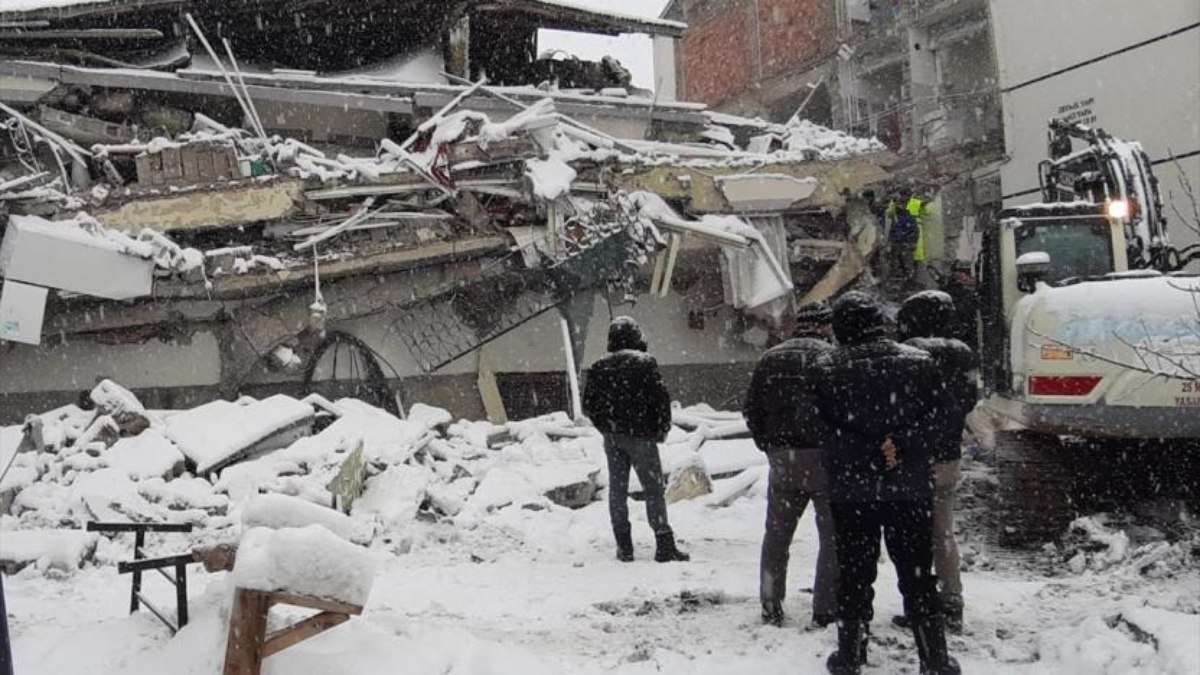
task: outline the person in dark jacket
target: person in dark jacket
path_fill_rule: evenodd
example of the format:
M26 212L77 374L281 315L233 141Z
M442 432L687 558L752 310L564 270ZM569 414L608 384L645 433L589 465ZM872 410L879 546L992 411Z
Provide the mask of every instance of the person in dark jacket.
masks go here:
M821 439L828 476L840 575L838 597L838 650L827 659L828 670L836 674L858 674L865 660L867 629L873 617L873 591L882 534L898 576L906 614L912 622L922 673L942 675L960 673L957 662L948 655L932 559L933 446L937 436L930 430L945 408L937 367L929 353L886 339L884 313L875 298L862 292L849 292L834 304L833 326L840 348L818 358L807 381L813 405L800 412L801 422Z
M911 296L903 305L897 317L899 339L930 354L942 378L941 384L951 408L943 411L935 426L937 437L934 447L933 554L935 570L941 586L940 595L947 628L956 633L961 632L963 605L959 550L955 541L953 513L957 486L961 476L960 467L963 431L967 414L974 408L978 400L977 361L975 354L967 344L950 336L954 328L955 303L949 294L938 291L926 291ZM893 619L901 626L908 624L903 617Z
M630 317L619 317L609 326L608 354L595 363L588 374L583 400L584 412L603 436L609 471L609 501L610 517L617 546L617 558L624 562L633 561L634 555L627 503L630 469L635 470L644 490L648 521L654 531L657 545L655 560L659 562L686 561L690 556L678 550L667 516L663 473L656 443L664 439L671 426L670 400L654 358L647 353L647 345L639 326Z
M836 619L837 566L833 538L833 525L829 511L827 479L816 440L797 424L796 411L804 406L805 391L803 383L809 369L818 356L832 350L832 311L826 302L808 304L799 310L793 338L765 352L755 368L743 407L744 417L758 447L767 454L769 465L768 504L760 564L760 597L764 623L782 627L789 551L798 522L809 502L813 502L819 541L819 550L814 582L812 611L814 624L824 627Z

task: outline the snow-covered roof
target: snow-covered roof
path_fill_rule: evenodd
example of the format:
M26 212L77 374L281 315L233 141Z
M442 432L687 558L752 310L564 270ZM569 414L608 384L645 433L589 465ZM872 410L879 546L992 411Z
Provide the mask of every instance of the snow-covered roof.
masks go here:
M680 36L686 27L683 23L662 19L590 7L582 0L475 0L472 4L479 11L524 11L551 18L560 18L592 28L601 28L614 32L639 32ZM94 10L123 6L131 7L184 5L191 4L191 0L0 0L0 16L7 14L22 14L43 15L84 13Z

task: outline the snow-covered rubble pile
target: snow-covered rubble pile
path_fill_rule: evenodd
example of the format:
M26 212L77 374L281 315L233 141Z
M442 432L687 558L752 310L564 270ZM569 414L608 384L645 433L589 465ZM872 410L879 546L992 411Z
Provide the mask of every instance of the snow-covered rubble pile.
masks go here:
M1094 573L1108 571L1150 578L1169 578L1183 571L1197 569L1200 565L1197 553L1200 549L1200 531L1190 527L1184 536L1168 539L1156 531L1152 541L1133 543L1129 532L1111 524L1105 514L1078 518L1073 521L1062 543L1062 550L1055 549L1055 558L1065 561L1067 569L1076 574Z
M785 126L782 130L784 151L791 153L814 153L820 160L833 161L870 153L883 151L887 148L877 139L856 137L841 131L830 129L806 120L800 120Z
M32 418L25 426L0 428L0 459L20 449L4 482L7 498L0 505L0 526L13 549L5 560L19 567L37 562L60 568L79 566L95 549L95 537L73 538L90 521L193 523L193 545L237 542L243 531L321 526L337 538L360 544L407 541L420 520L473 529L503 511L571 511L601 499L608 479L602 439L597 432L562 413L500 425L452 419L446 411L417 403L404 421L359 400L327 401L315 395L302 400L279 395L262 400L215 401L183 411L147 411L132 393L107 380L92 391L90 411L71 405ZM717 491L716 502L727 505L760 483L764 456L755 449L740 415L700 406L674 411L676 425L660 447L671 500L692 499ZM335 489L357 470L362 494L340 495L347 513L335 510ZM631 489L641 490L634 475Z

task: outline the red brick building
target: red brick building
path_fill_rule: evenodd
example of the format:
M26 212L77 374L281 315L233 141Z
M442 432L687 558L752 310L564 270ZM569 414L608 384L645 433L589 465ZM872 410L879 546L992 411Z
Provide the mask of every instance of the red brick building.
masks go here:
M729 112L787 119L811 92L805 85L813 68L827 61L837 50L837 28L834 2L830 0L675 0L666 15L690 25L680 45L678 60L680 97L686 100L700 101ZM816 118L829 118L830 102L826 94L822 100L809 101Z

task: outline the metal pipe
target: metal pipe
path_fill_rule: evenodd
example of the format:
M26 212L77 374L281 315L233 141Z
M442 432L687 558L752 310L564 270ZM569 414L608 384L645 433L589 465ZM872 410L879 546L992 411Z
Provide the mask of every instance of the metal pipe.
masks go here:
M241 91L235 84L229 73L190 12L186 13L185 18L210 56L214 61L220 72L233 93L244 113L249 120L251 126L266 144L267 138L264 130L258 128L255 122L255 118L251 111L249 106L242 98Z

